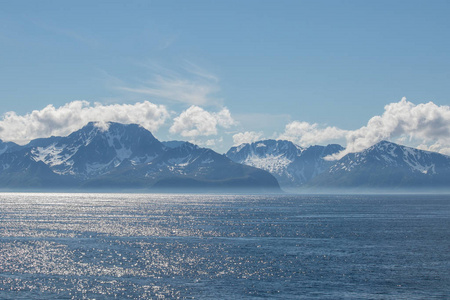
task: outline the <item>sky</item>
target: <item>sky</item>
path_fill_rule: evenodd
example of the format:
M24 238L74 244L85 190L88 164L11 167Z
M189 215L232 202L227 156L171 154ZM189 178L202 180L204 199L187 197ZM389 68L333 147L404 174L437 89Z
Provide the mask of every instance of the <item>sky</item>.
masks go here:
M317 144L339 143L347 148L341 155L362 150L381 140L387 140L427 150L450 154L450 1L444 1L211 1L19 1L0 1L0 139L24 144L33 138L68 134L90 121L107 122L139 123L161 140L187 140L223 153L233 145L264 139L288 139L304 147Z

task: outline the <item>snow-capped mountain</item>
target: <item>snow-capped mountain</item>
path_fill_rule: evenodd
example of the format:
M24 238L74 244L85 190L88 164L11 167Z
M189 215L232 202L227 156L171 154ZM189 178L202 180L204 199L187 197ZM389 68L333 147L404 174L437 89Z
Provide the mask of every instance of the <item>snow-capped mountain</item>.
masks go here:
M297 187L304 184L319 174L327 170L333 163L323 159L324 157L338 152L344 149L341 146L333 144L326 146L312 146L307 148L303 148L289 141L281 140L264 140L256 142L244 144L231 148L226 155L233 161L247 165L263 169L269 172L277 178L281 186L288 187Z
M32 157L37 161L42 161L52 169L55 173L62 175L70 175L84 179L101 175L119 166L123 163L140 164L149 162L163 153L165 148L149 131L135 124L128 125L124 125L117 123L109 123L107 128L103 128L93 123L89 123L88 125L66 137L55 137L35 140L29 143L26 147L31 149Z
M309 184L313 186L336 187L428 187L434 186L445 187L450 187L450 157L438 153L430 152L408 147L385 141L382 141L361 152L348 154L331 166L329 170L314 178Z
M171 148L158 141L149 131L135 124L127 125L112 122L105 124L90 123L66 137L53 137L33 140L25 146L9 145L0 155L0 187L48 187L58 186L115 188L158 187L170 188L175 187L237 187L264 190L278 190L279 186L275 178L269 173L262 170L238 164L225 157L209 149L201 148L189 143L172 143Z

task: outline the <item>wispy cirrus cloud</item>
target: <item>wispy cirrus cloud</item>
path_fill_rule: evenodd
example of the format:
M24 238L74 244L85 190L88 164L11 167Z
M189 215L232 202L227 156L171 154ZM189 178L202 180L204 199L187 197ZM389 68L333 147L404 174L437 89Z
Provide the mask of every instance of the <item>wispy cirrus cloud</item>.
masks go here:
M37 27L54 34L67 37L83 44L94 48L99 46L100 44L98 40L86 34L82 34L72 29L63 28L57 25L53 25L46 20L46 21L33 18L29 20Z
M190 73L200 77L217 83L219 82L219 78L215 75L209 72L203 68L196 64L188 60L185 60L183 66L184 70L185 70Z
M221 101L213 95L220 90L219 83L219 79L213 74L191 62L185 61L178 70L171 70L150 62L142 63L141 66L148 68L153 72L150 79L134 85L122 85L117 88L123 91L140 94L174 102L179 102L194 105L217 105Z
M97 103L93 105L86 101L74 101L57 108L51 104L40 110L35 110L30 113L23 115L19 115L14 112L9 112L3 115L0 120L0 139L7 141L12 141L20 144L24 144L35 138L40 138L52 136L65 136L76 130L80 129L89 122L104 122L113 121L128 124L133 123L138 124L151 131L155 132L163 125L170 115L167 109L164 105L157 105L147 101L130 104L120 104L104 105Z

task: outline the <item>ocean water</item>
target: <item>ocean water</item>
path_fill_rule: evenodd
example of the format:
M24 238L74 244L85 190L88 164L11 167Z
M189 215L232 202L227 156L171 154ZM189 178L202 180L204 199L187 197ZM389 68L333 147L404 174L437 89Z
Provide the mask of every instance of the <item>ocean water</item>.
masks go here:
M450 299L450 195L375 195L283 196L132 194L25 194L0 193L0 299L269 299Z

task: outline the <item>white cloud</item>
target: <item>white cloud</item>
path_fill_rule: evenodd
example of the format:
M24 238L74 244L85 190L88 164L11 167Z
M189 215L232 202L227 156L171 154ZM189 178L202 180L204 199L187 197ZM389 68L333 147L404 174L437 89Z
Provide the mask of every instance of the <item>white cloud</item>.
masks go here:
M222 110L217 113L213 113L214 116L216 117L218 125L224 128L229 128L237 123L236 122L231 116L231 115L230 111L226 108L223 108Z
M294 121L286 125L285 132L278 137L280 139L286 139L294 142L302 146L317 144L345 138L346 142L346 149L338 154L328 157L329 160L339 159L348 153L359 152L373 145L382 140L390 140L418 147L425 150L439 152L445 154L450 154L450 106L439 106L431 102L416 105L403 98L398 102L386 105L384 113L380 116L374 116L368 121L367 125L355 130L345 130L334 127L324 127L317 124L312 124L305 122Z
M145 128L154 132L158 130L160 126L164 124L169 115L168 111L164 105L157 105L146 101L133 104L124 104L104 105L97 103L93 105L86 101L74 101L57 108L52 105L47 106L41 110L35 110L28 114L24 115L18 115L14 112L6 112L0 121L0 139L7 141L12 141L23 145L33 139L52 136L63 136L81 128L89 122L94 121L102 123L110 121L128 124L133 123L139 124Z
M262 132L247 131L245 132L241 132L233 135L233 138L234 146L237 146L246 143L251 143L260 140L263 134Z
M317 144L319 144L333 140L338 140L342 138L346 135L348 131L344 130L334 127L321 127L316 123L312 124L305 122L294 121L286 125L285 132L278 137L278 139L283 139L291 141L301 146L307 146Z
M399 102L386 105L384 113L380 116L375 116L370 119L367 125L356 130L348 132L346 136L347 145L345 150L331 158L336 160L348 153L359 152L382 140L388 140L397 139L411 143L419 142L422 149L444 153L450 153L450 106L439 106L431 102L416 105L403 98Z
M235 124L228 109L224 107L219 113L212 113L207 111L200 107L194 105L182 112L179 116L174 119L174 122L170 129L170 132L176 134L180 134L184 137L191 137L204 136L217 135L217 128L219 127L228 128Z
M357 152L362 150L384 139L400 138L407 136L410 141L416 140L428 145L433 144L432 150L440 151L450 146L450 106L438 106L432 102L416 105L403 98L400 102L395 103L391 103L385 106L385 112L380 116L375 116L369 120L368 125L349 133L346 138L347 144L346 153Z

